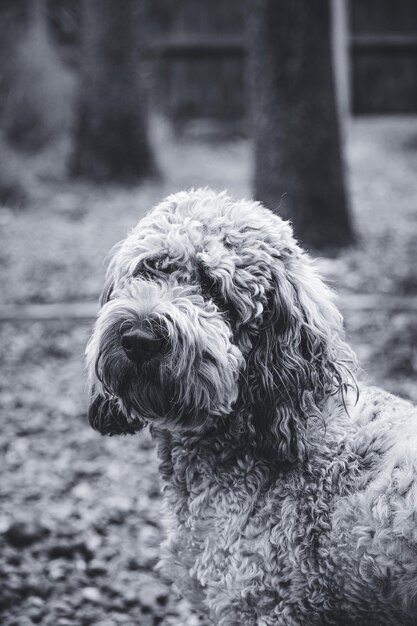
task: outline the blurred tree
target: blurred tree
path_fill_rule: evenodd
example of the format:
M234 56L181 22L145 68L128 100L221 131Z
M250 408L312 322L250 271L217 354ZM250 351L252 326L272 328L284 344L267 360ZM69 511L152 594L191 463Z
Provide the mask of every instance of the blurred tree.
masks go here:
M282 216L293 220L296 236L305 243L317 248L342 246L353 242L353 233L347 204L332 61L331 30L331 0L254 0L250 5L248 25L250 46L250 74L255 152L255 196L272 209L277 209Z
M0 124L6 138L14 146L28 150L36 150L63 131L69 128L71 121L71 102L74 84L74 79L70 72L64 68L57 55L49 36L46 14L45 0L1 0L0 9Z
M81 60L81 86L75 150L72 163L72 173L100 180L136 180L154 172L154 162L149 144L145 113L146 107L143 80L140 70L140 58L138 41L140 17L143 11L143 0L83 0L83 48Z

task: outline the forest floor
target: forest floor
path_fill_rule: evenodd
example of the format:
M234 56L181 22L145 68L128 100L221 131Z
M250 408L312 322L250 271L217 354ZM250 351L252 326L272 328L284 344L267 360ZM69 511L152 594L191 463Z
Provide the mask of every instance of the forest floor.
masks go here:
M0 508L0 623L6 626L77 626L158 625L191 626L201 622L153 570L161 541L160 503L155 450L148 434L123 438L101 438L87 426L83 351L93 322L67 318L55 320L3 320L0 324L0 405L2 410ZM93 302L98 298L105 271L103 260L111 246L158 200L177 189L209 185L238 196L250 195L251 150L248 140L218 143L173 139L162 125L157 125L153 134L162 178L133 188L100 187L72 181L64 182L63 157L69 152L66 144L35 157L27 158L25 176L31 185L31 203L18 210L0 206L0 291L3 305ZM357 119L349 129L348 166L353 212L358 239L356 245L335 256L319 259L318 265L342 297L348 337L357 352L365 378L403 396L417 400L417 324L415 307L417 282L417 118ZM378 308L371 310L354 305L357 294L378 295ZM401 305L391 305L400 295Z

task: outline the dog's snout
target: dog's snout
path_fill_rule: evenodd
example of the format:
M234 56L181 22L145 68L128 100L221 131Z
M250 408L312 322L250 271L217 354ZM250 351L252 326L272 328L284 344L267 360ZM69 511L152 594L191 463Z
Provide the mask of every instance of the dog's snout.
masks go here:
M136 363L141 363L149 361L151 358L160 354L163 348L163 339L155 336L150 332L146 330L138 328L129 328L129 329L121 331L121 344L126 355L130 360Z

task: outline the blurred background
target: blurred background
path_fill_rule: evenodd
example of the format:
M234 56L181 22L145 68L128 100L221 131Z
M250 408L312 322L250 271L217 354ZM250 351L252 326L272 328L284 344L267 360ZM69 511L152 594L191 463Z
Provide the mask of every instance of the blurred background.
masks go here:
M318 267L337 291L348 335L362 366L362 378L408 398L417 400L417 3L413 0L227 0L1 0L0 7L0 401L2 428L0 432L0 623L6 626L187 625L202 623L153 570L161 543L160 502L155 453L149 436L102 439L87 426L83 351L92 325L105 271L104 259L109 250L160 198L179 189L208 185L240 197L255 197L293 222L297 238L318 258Z

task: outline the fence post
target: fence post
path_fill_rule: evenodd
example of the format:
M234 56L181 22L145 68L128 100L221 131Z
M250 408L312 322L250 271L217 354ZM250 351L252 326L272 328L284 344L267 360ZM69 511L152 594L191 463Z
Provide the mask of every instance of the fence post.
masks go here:
M335 83L341 130L343 137L345 134L345 129L351 109L350 62L349 53L350 55L349 42L350 35L349 30L348 0L330 0L331 4L333 61Z

